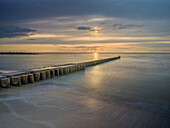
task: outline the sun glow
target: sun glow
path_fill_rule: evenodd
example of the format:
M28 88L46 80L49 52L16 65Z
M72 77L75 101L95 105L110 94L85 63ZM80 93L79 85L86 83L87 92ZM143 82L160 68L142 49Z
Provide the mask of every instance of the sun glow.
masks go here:
M96 34L100 32L100 31L96 29L95 31L94 29L94 33L96 33Z
M94 55L94 60L98 59L98 53L93 53Z
M95 28L94 27L93 32L96 34L100 33L100 29L99 28Z

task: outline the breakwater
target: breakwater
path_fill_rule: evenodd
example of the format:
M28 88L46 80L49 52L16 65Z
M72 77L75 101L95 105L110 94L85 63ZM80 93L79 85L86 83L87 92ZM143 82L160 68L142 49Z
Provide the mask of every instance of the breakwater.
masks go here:
M120 59L120 56L116 57L115 57L103 59L91 61L76 63L72 63L59 65L55 65L47 67L33 69L22 71L14 71L3 73L0 76L0 86L3 88L8 88L12 86L19 86L24 85L28 83L33 83L42 80L44 80L56 77L57 76L65 75L70 73L82 70L85 70L85 68L91 66L107 62L118 59Z

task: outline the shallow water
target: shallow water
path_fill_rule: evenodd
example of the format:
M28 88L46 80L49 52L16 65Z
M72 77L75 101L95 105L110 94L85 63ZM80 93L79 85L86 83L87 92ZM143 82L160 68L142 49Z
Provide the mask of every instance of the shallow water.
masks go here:
M169 128L170 126L170 73L170 54L122 54L122 59L86 68L86 70L77 72L47 80L23 86L19 88L15 87L10 89L0 90L0 123L9 121L3 117L10 117L10 119L13 123L3 126L6 127L16 125L16 127L22 126L29 127L38 127L63 128L72 127L77 128L81 127L96 128L106 128L110 127L123 128ZM28 69L34 66L41 67L47 65L64 63L90 60L107 57L116 56L115 54L106 54L95 56L93 54L77 55L44 55L32 56L27 60L21 60L27 56L14 56L11 60L12 63L7 66L3 64L10 62L7 58L0 56L6 60L1 63L1 69L12 69L22 69L26 67ZM45 56L49 61L44 61ZM54 58L61 58L55 60ZM70 58L66 60L63 58ZM13 64L14 61L17 65ZM27 62L29 60L29 65Z

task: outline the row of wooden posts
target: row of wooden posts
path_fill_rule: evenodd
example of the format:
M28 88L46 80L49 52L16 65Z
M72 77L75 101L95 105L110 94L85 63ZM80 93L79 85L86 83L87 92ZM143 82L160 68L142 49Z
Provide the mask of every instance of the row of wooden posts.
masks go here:
M7 73L3 73L0 77L0 86L3 88L8 88L12 86L19 86L24 85L28 83L33 83L41 80L45 80L50 78L54 78L54 77L68 74L74 72L82 70L85 70L86 67L95 65L110 61L118 59L120 59L120 55L119 57L108 58L104 59L91 61L78 63L74 63L59 65L55 65L53 66L36 69L32 69L27 71L17 72Z

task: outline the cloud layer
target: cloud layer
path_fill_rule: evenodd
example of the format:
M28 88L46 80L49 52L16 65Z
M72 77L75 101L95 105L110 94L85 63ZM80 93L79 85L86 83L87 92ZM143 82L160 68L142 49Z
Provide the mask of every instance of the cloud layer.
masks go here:
M41 19L53 17L66 16L72 16L93 15L103 15L111 17L125 18L132 19L170 19L170 15L169 14L170 10L169 5L170 7L170 1L168 0L82 0L30 0L1 0L0 3L0 11L1 21L6 22L12 22L21 20L36 19Z
M27 36L31 33L36 31L37 30L33 30L28 28L23 28L15 26L0 26L0 38L14 38L23 36Z
M110 51L115 50L119 51L129 49L135 51L144 49L155 51L167 50L170 43L170 14L169 16L170 8L170 0L0 0L0 47L3 46L18 45L26 44L30 46L34 44L38 44L37 49L43 44L50 47L43 47L43 49L47 48L50 52L50 48L54 53L55 49L52 47L56 44L60 49L56 50L63 51L85 50L92 51ZM139 43L141 44L133 46L130 44L127 49L126 43ZM101 43L100 47L95 43ZM164 44L162 49L161 44L166 43L167 45ZM100 30L100 32L95 32L95 30ZM155 45L155 43L159 43L159 45ZM92 44L90 45L82 45L84 44ZM29 49L25 46L24 49ZM73 47L70 45L76 45Z
M115 24L112 26L116 29L120 29L118 30L122 29L133 28L143 27L145 25L141 25L131 24L126 25L120 24Z
M92 28L88 27L81 26L76 28L78 29L76 30L90 30Z

